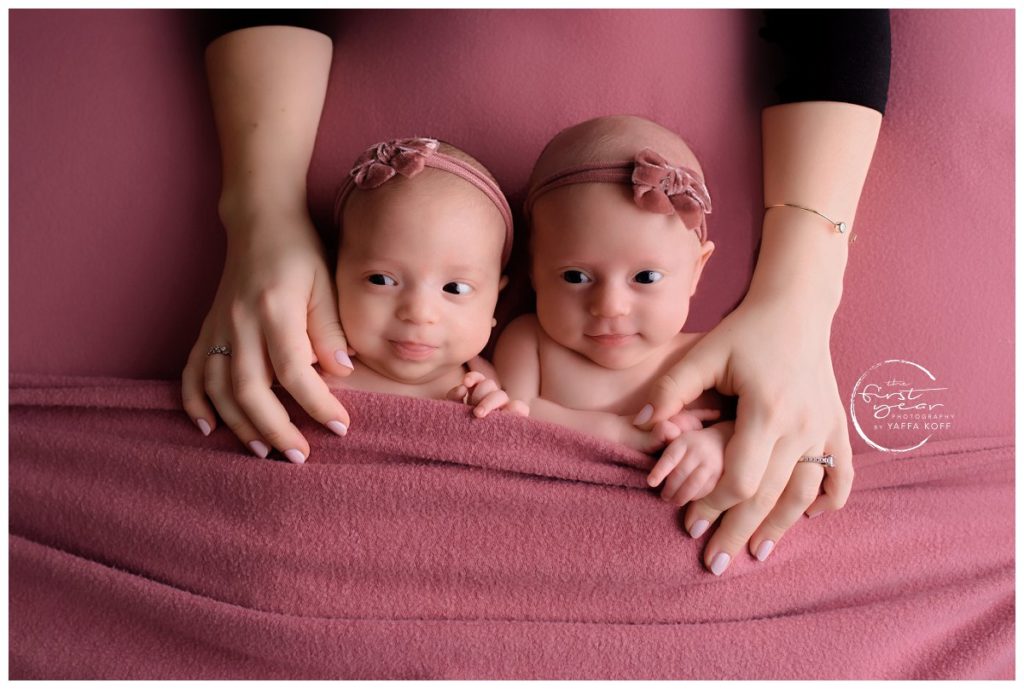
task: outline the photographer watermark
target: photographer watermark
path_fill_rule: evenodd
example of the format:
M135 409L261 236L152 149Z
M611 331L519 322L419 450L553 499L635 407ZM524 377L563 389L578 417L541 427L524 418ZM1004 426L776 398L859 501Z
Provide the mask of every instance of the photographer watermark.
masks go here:
M954 416L947 407L948 388L940 385L932 373L919 364L906 360L892 359L875 364L861 375L854 386L850 401L850 416L855 429L863 440L877 450L888 452L907 452L922 447L935 433L951 429Z

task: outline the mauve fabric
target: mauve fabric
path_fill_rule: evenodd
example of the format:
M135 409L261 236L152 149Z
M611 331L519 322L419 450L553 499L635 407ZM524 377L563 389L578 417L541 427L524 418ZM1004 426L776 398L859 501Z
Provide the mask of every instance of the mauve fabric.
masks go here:
M465 405L356 392L340 393L353 411L352 429L344 439L299 420L314 450L305 466L248 457L226 427L204 439L180 411L175 383L15 375L11 392L10 529L10 678L836 678L1012 678L1014 674L1013 446L1011 436L934 442L909 457L870 452L856 456L857 480L845 510L796 524L763 564L742 551L721 578L706 572L699 557L707 536L693 542L681 529L680 513L644 486L645 456L559 427L501 414L478 421Z
M477 422L459 405L346 392L353 429L339 439L287 404L314 451L307 466L256 460L224 426L205 439L180 410L180 372L216 290L226 249L216 210L221 172L199 36L188 12L159 10L14 10L9 11L10 55L10 670L12 678L424 677L1013 678L1013 411L1014 45L1013 10L893 10L890 99L860 207L831 345L840 394L846 402L860 373L884 359L911 359L937 374L955 422L910 456L872 452L851 428L857 477L846 509L795 525L764 564L742 554L719 579L703 570L698 543L682 534L678 514L643 487L639 456L562 429L504 416ZM311 213L326 237L335 192L351 161L372 141L423 134L457 142L489 165L518 210L532 162L545 142L562 127L600 114L633 113L657 119L686 137L701 160L715 205L708 232L717 246L691 307L687 331L707 331L737 304L749 285L762 218L760 108L771 100L758 10L541 11L344 12L309 179Z
M14 10L10 12L10 366L12 372L172 379L179 375L216 291L224 260L224 236L218 220L219 153L202 63L203 47L190 12L157 10ZM597 115L634 112L678 130L692 145L704 168L714 205L708 231L716 246L690 310L687 331L707 331L738 303L749 285L763 215L759 110L775 100L764 68L774 48L758 36L762 11L719 10L371 11L340 12L330 82L309 176L312 217L327 235L335 192L350 164L369 143L401 136L428 135L459 143L491 168L518 211L533 160L558 129ZM1009 435L1013 427L1014 27L1013 10L895 10L891 12L892 68L886 116L860 204L840 308L832 327L832 351L839 390L845 401L862 371L885 359L909 359L931 370L947 389L957 419L942 438ZM505 292L512 298L524 283L520 275ZM851 429L855 451L869 449Z

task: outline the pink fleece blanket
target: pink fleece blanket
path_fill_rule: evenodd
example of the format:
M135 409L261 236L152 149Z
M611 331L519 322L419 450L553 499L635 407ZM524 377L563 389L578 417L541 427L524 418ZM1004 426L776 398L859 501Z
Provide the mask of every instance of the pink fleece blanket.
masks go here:
M681 532L681 512L661 502L643 483L645 459L639 454L543 423L500 415L478 421L461 405L363 393L344 393L353 421L349 436L340 439L295 413L314 450L305 467L250 457L225 427L204 439L179 408L177 382L13 377L10 402L10 678L1013 678L1014 672L1013 439L991 438L930 443L913 457L858 454L855 488L844 511L797 524L763 564L742 553L720 579L708 573L699 561L702 545Z

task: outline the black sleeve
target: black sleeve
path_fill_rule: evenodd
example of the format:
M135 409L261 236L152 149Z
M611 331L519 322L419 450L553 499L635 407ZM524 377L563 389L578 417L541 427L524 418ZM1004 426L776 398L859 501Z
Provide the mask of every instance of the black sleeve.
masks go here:
M759 34L764 40L777 45L781 53L781 75L775 84L780 103L820 100L847 102L873 108L884 114L887 101L891 58L891 42L889 10L765 10L765 23Z
M222 35L237 30L256 26L273 25L295 26L314 30L332 37L336 20L336 12L329 10L278 10L246 9L244 10L208 10L199 12L200 31L203 44L208 44Z

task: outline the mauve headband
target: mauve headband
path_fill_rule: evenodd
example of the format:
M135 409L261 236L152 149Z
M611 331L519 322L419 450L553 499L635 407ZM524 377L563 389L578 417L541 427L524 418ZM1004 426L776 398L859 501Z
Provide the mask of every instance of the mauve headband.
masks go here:
M632 161L608 162L595 162L578 165L556 172L531 187L524 204L525 214L530 217L534 203L538 197L557 188L573 184L596 182L623 183L632 185L634 202L641 208L647 211L669 215L677 212L687 228L696 231L702 244L707 240L706 215L711 214L711 200L708 190L695 171L685 167L672 165L652 149L647 148L638 153Z
M427 167L446 171L465 180L485 194L498 209L505 223L505 236L501 261L504 268L511 253L513 230L512 214L507 201L497 184L472 165L438 150L439 141L427 138L411 138L382 142L368 148L356 161L346 181L339 190L334 207L335 226L340 228L344 203L355 188L367 190L377 188L397 174L412 179Z

